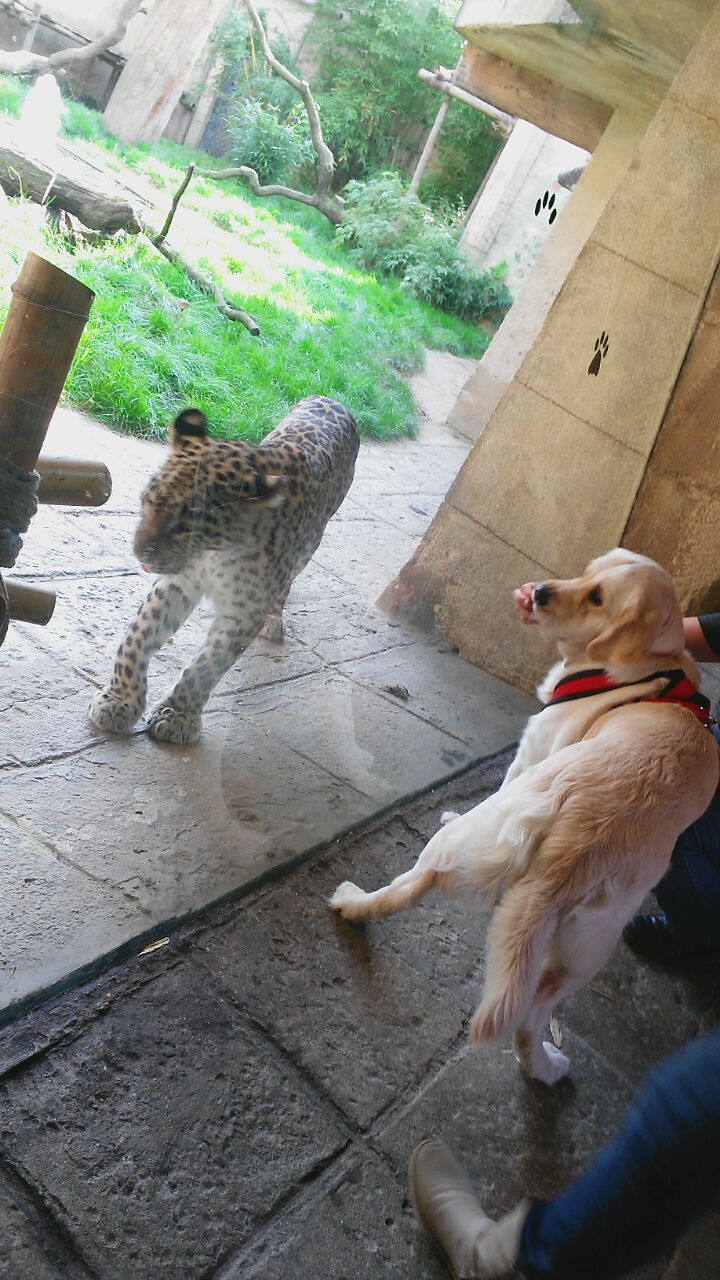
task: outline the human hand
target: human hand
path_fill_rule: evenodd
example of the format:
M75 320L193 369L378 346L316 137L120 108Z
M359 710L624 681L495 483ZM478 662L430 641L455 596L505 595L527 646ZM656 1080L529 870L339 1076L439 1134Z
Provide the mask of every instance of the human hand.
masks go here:
M533 582L523 584L520 588L513 590L513 597L515 604L516 611L525 625L537 625L537 620L533 615L533 595L536 584Z

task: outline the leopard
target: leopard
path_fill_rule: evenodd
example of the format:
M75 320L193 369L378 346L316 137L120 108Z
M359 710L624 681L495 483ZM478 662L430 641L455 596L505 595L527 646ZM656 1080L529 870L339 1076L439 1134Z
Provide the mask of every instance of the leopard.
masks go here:
M110 683L93 697L89 707L90 721L104 733L128 733L145 714L149 667L152 658L183 624L204 597L211 601L215 613L200 651L183 672L174 687L151 711L144 722L151 736L161 742L187 746L200 738L203 709L214 688L257 635L278 643L286 636L283 611L292 583L317 551L329 520L336 513L352 484L359 447L359 430L355 419L345 406L322 395L302 399L260 444L213 437L203 411L191 407L182 411L168 430L170 453L141 496L141 517L134 537L134 551L143 568L158 576L120 644Z

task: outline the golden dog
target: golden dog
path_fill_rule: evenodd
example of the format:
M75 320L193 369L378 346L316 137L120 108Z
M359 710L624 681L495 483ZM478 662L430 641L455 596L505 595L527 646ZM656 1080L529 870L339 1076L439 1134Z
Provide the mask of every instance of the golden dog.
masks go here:
M682 616L669 575L651 559L619 549L593 561L578 579L540 583L534 590L533 615L557 641L563 661L552 668L538 692L544 708L530 719L501 790L463 815L443 815L444 826L425 847L414 868L369 894L348 881L338 887L330 903L346 920L363 921L408 908L432 888L460 896L478 890L498 901L489 926L486 981L482 1001L471 1022L471 1038L481 1044L514 1033L515 1054L526 1074L552 1085L569 1071L568 1058L541 1036L556 1002L590 981L611 955L622 929L666 870L678 835L705 811L718 783L718 750L708 727L709 704L697 694L700 673L684 649Z

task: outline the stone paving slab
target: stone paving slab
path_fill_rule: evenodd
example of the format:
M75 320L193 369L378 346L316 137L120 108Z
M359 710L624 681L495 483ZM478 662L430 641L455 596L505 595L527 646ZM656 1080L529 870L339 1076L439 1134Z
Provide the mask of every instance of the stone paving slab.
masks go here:
M3 726L11 725L11 734L3 733L0 743L0 768L10 765L29 764L85 747L97 738L85 714L88 703L96 687L64 657L57 658L40 645L29 629L13 625L3 646L4 656L12 673L12 681L5 682L0 689L0 716Z
M368 689L346 678L341 671L325 671L285 684L248 691L243 700L243 715L303 756L314 761L338 780L347 780L372 802L375 813L398 797L406 797L471 764L473 754L457 737L409 713L405 705ZM485 737L485 752L492 737L492 732ZM411 670L411 649L407 661Z
M321 1195L283 1222L274 1221L270 1231L222 1271L222 1280L347 1280L398 1280L400 1276L415 1280L447 1280L447 1270L435 1260L427 1258L428 1247L416 1222L402 1188L377 1157L365 1155L356 1159L345 1173Z
M401 703L406 711L451 734L471 747L481 746L502 729L502 725L528 710L527 699L510 686L499 687L492 677L460 659L443 647L426 642L411 649L401 648L341 664L339 670L344 676L390 699L396 705Z
M404 1176L412 1150L424 1137L441 1136L454 1150L494 1212L505 1212L526 1195L554 1195L584 1168L593 1154L617 1131L633 1095L633 1085L598 1054L565 1029L562 1048L572 1058L572 1077L552 1089L523 1079L509 1043L476 1050L463 1043L456 1058L443 1065L422 1096L385 1128L376 1141L399 1176Z
M15 574L54 585L59 599L48 627L14 626L3 655L4 734L0 760L0 809L60 865L56 875L68 891L52 896L52 949L35 929L40 893L56 882L47 867L33 898L9 884L5 897L14 902L9 953L23 959L12 969L12 985L0 983L0 1020L18 1000L30 999L92 964L153 930L235 892L386 808L517 740L533 700L439 649L438 642L391 620L374 606L379 593L413 550L465 456L466 447L449 434L388 445L362 444L352 493L330 525L318 554L293 586L286 612L288 637L281 646L257 639L220 685L209 702L200 745L180 751L149 741L141 723L127 738L105 740L87 721L86 708L94 690L108 682L118 644L151 582L133 559L132 541L141 490L163 457L163 446L118 436L77 414L59 409L51 425L46 452L104 459L111 469L114 495L103 509L41 509L28 534ZM212 613L202 605L150 666L149 706L168 691L202 644ZM93 914L92 928L77 929L77 913L84 885ZM11 858L0 869L0 898L18 862ZM406 685L408 699L387 691Z
M111 1280L145 1280L149 1275L178 1280L205 1275L232 1245L241 1244L256 1222L345 1146L348 1138L342 1125L291 1065L255 1036L224 997L209 989L203 974L191 968L171 972L133 994L87 1031L80 1042L55 1051L50 1061L28 1066L23 1092L0 1082L2 1149L44 1198L53 1202L58 1217L96 1273Z
M38 906L29 891L17 893L18 859L8 859L1 870L14 911L7 919L18 944L10 949L24 960L14 968L12 985L0 984L0 1009L30 996L128 943L134 929L139 936L164 922L193 913L375 814L394 801L457 771L493 740L493 731L480 728L472 748L338 673L327 672L244 692L243 715L222 709L208 713L204 738L192 750L160 746L143 734L94 742L84 750L19 769L0 770L0 810L38 841L46 857L65 865L58 875L74 884L48 902L55 946L46 948L34 924ZM85 734L85 693L56 703L72 724L66 735ZM84 894L94 906L93 928L77 929Z
M622 1000L617 1033L611 1024L615 1004L587 988L559 1010L564 1046L572 1056L573 1074L554 1091L523 1080L507 1043L473 1051L467 1043L467 1020L482 976L485 920L472 906L430 896L415 910L356 930L333 919L324 899L347 874L373 885L408 866L443 808L463 808L496 788L507 754L423 795L236 903L227 903L174 932L166 946L135 957L68 995L0 1029L0 1228L12 1251L11 1280L43 1280L49 1275L115 1280L305 1280L386 1277L390 1280L443 1280L447 1271L420 1232L408 1204L406 1162L415 1141L441 1135L459 1152L493 1213L501 1213L528 1191L546 1198L564 1186L617 1130L639 1077L653 1061L717 1013L717 968L687 977L652 973L620 949L596 984ZM660 1260L627 1280L716 1280L718 1217L693 1229L669 1266ZM72 1269L42 1270L47 1257L72 1262Z
M0 1280L91 1280L89 1271L66 1247L61 1234L53 1230L53 1225L23 1189L18 1179L8 1181L0 1172Z
M351 875L376 886L412 864L420 848L402 823L393 822L353 844L352 855L328 858L269 893L227 929L199 941L197 955L213 976L284 1046L353 1123L365 1128L405 1086L415 1080L437 1053L456 1041L481 985L481 959L484 928L477 912L449 909L446 903L387 921L383 937L381 924L356 929L336 919L326 902L339 881ZM302 965L293 964L302 955Z
M50 987L64 975L106 951L109 936L119 945L147 929L149 920L134 897L74 864L71 853L39 837L31 818L13 822L0 812L0 862L2 866L2 889L0 903L0 1008L9 1008L30 993Z

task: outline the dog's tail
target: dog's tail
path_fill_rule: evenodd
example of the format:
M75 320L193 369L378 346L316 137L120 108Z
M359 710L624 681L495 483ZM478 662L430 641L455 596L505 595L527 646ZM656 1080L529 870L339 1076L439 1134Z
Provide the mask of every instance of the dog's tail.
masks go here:
M488 932L487 973L483 999L472 1020L470 1035L474 1042L483 1043L509 1035L522 1023L536 992L546 946L556 923L558 906L542 881L520 880L507 891L495 912Z

